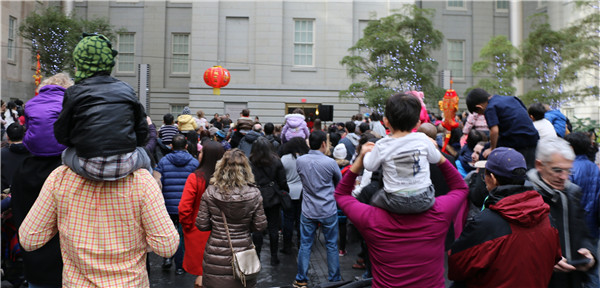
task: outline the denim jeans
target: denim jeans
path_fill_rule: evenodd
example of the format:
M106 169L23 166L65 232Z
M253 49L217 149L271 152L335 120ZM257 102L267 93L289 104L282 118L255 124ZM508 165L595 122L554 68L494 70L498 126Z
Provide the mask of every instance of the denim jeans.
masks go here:
M294 230L296 230L298 239L299 240L300 236L300 229L299 231L301 208L301 200L292 200L292 209L286 210L283 211L283 226L282 230L283 238L284 249L291 248L293 235ZM297 241L297 244L299 247L300 241Z
M302 215L300 217L300 223L301 239L300 248L298 254L298 273L295 279L298 281L308 281L307 274L310 262L311 249L315 239L315 235L320 223L322 228L322 232L326 242L328 273L328 280L332 282L341 280L337 242L338 238L338 220L337 213L329 217L320 219L309 219Z
M180 242L178 248L176 252L172 258L174 262L176 269L178 269L182 268L184 255L184 245L183 232L181 226L179 222L179 218L178 214L169 214L169 215L175 226L178 231L180 238Z

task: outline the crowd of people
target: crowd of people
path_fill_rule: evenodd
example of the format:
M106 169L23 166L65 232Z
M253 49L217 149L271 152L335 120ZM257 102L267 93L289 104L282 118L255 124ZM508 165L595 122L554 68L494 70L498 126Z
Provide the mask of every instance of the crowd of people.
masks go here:
M443 119L427 112L421 92L411 91L390 96L382 113L358 114L347 121L324 126L319 119L309 122L302 109L293 110L278 123L262 123L245 108L234 123L228 114L206 119L203 111L185 107L180 115L165 114L160 128L151 121L129 85L110 76L117 53L106 36L85 34L72 55L77 69L73 80L63 72L45 79L38 88L39 94L26 103L2 103L2 135L7 141L2 150L2 277L17 287L26 281L29 287L148 287L148 252L163 256L162 269L197 276L193 287L256 287L257 278L236 279L231 263L232 252L255 248L260 258L265 236L269 239L270 266L280 266L279 253L297 254L297 274L290 282L294 288L316 284L309 276L311 253L319 228L325 243L328 273L327 281L342 281L339 257L345 257L348 231L356 231L362 250L353 268L365 269L359 280L370 280L372 287L445 287L445 270L454 287L598 287L598 243L600 232L600 162L595 131L574 131L560 111L538 102L527 108L517 97L493 95L482 89L474 89L466 95L467 113L456 117L460 127L447 131L440 123Z

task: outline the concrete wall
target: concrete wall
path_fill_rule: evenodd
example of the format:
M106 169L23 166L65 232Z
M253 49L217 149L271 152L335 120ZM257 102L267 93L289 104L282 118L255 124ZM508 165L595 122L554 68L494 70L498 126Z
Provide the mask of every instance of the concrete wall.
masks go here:
M8 49L9 17L16 17L15 33L18 33L18 28L23 22L28 15L37 9L44 9L48 4L35 1L0 1L1 5L1 18L2 22L1 29L1 43L2 47L0 57L0 66L1 90L2 92L1 97L6 103L12 99L19 99L25 102L35 96L35 87L33 75L35 75L35 67L32 56L29 50L26 40L15 34L14 56L12 60L8 60Z

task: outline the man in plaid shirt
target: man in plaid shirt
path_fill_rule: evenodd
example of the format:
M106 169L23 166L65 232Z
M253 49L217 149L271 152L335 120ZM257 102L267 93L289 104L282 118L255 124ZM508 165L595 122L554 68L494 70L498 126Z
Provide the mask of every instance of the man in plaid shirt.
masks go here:
M20 245L27 251L32 251L41 247L59 232L62 257L64 262L63 277L63 287L149 287L149 282L146 267L146 252L151 250L162 257L170 257L176 252L179 242L179 236L167 213L161 190L157 183L147 170L140 169L124 178L114 181L96 181L85 179L63 165L53 171L47 179L37 200L19 229Z

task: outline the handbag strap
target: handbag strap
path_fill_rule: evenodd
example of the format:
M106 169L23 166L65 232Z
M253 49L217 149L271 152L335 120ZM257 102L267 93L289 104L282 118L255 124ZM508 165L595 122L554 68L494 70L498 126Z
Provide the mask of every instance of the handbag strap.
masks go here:
M228 227L227 221L225 215L223 211L221 211L221 212L223 219L229 244L232 252L232 257L235 254L233 249L232 242L230 237L230 233Z

